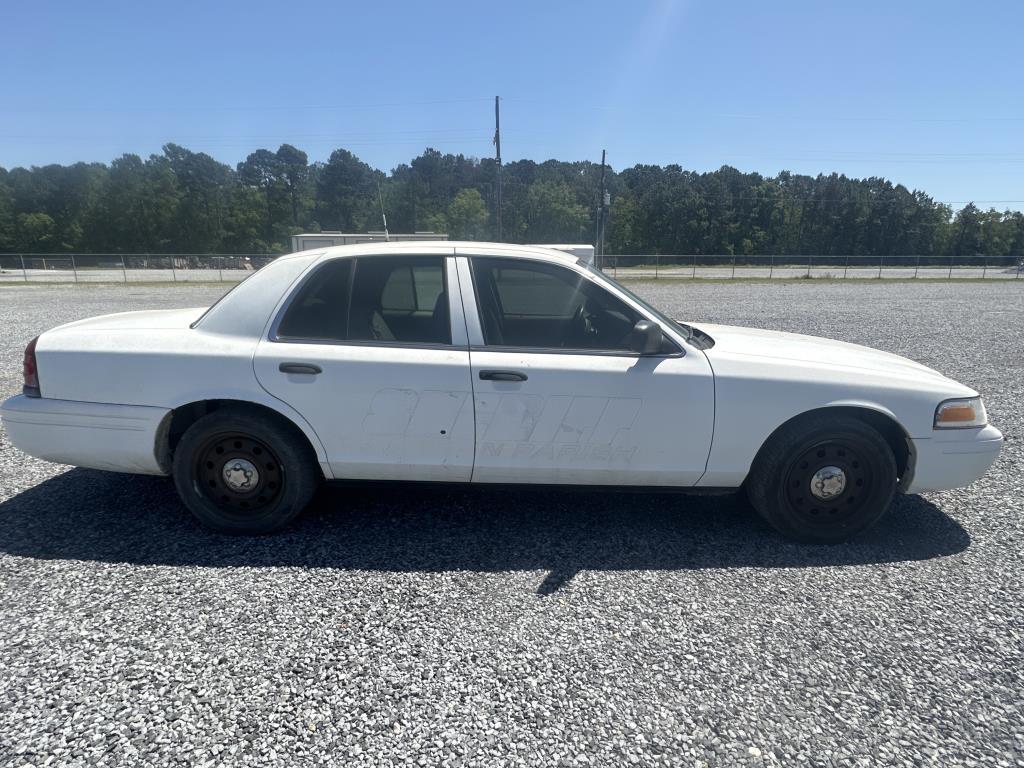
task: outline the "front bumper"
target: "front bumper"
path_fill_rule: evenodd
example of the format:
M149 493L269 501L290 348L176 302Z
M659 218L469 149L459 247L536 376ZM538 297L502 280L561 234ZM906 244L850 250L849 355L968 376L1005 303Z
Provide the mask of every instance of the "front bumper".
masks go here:
M905 488L906 492L913 493L945 490L965 486L980 478L997 458L1003 443L1003 435L994 427L990 425L977 429L935 430L932 438L911 440L914 457L912 474Z
M0 407L0 418L11 443L20 450L32 456L52 462L96 469L145 474L165 475L156 458L156 438L168 409L153 407L84 402L18 395L6 400Z

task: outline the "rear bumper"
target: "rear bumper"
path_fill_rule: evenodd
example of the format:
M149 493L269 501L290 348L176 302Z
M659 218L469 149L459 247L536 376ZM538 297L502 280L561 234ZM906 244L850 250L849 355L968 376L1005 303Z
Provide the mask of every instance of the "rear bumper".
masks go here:
M990 425L979 429L947 430L936 430L931 439L915 439L911 441L915 456L913 473L906 488L906 492L913 493L945 490L965 486L982 477L998 456L1003 443L1003 435L994 427Z
M168 409L144 406L133 406L28 397L19 395L6 400L0 407L0 418L11 443L25 453L44 460L88 468L143 474L165 475L156 458L156 438Z

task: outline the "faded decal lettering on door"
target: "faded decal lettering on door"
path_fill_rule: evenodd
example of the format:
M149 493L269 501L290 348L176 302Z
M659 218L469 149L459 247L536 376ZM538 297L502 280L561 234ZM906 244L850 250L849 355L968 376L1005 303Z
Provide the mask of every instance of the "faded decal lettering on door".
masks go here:
M371 401L369 409L363 421L363 431L368 435L417 437L442 437L452 434L460 415L465 411L471 419L469 393L462 391L425 390L421 392L410 389L387 388L377 391Z
M548 397L537 395L505 394L481 396L476 402L478 449L484 456L537 460L592 461L628 463L637 449L637 444L630 431L641 409L642 399L559 395Z

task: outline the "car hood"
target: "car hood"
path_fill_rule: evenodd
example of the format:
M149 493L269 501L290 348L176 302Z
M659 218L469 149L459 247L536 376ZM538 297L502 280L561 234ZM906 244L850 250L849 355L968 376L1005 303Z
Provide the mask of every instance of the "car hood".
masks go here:
M850 343L806 335L770 330L700 323L687 323L711 336L716 343L705 352L713 362L716 355L724 354L840 368L850 368L898 376L902 378L919 376L946 379L941 373L921 364L897 355Z
M187 327L201 316L207 308L187 308L181 309L147 310L111 314L88 318L59 326L46 333L60 332L68 330L97 331L178 329Z

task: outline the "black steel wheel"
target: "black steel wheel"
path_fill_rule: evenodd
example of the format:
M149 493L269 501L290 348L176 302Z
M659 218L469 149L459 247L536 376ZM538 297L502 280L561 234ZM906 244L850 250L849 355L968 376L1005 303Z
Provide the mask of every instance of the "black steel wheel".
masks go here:
M275 504L287 481L285 469L277 455L264 443L248 434L228 432L210 436L198 450L194 478L196 490L226 513L245 518L256 515Z
M746 485L748 495L754 507L768 522L785 535L801 541L832 543L845 540L875 523L890 505L896 489L897 469L892 449L883 437L871 426L852 417L816 415L783 427L758 454Z
M173 468L175 483L183 502L207 526L226 533L267 533L284 527L308 504L319 484L320 474L315 457L301 433L278 417L242 409L226 409L200 418L186 431L175 450Z

